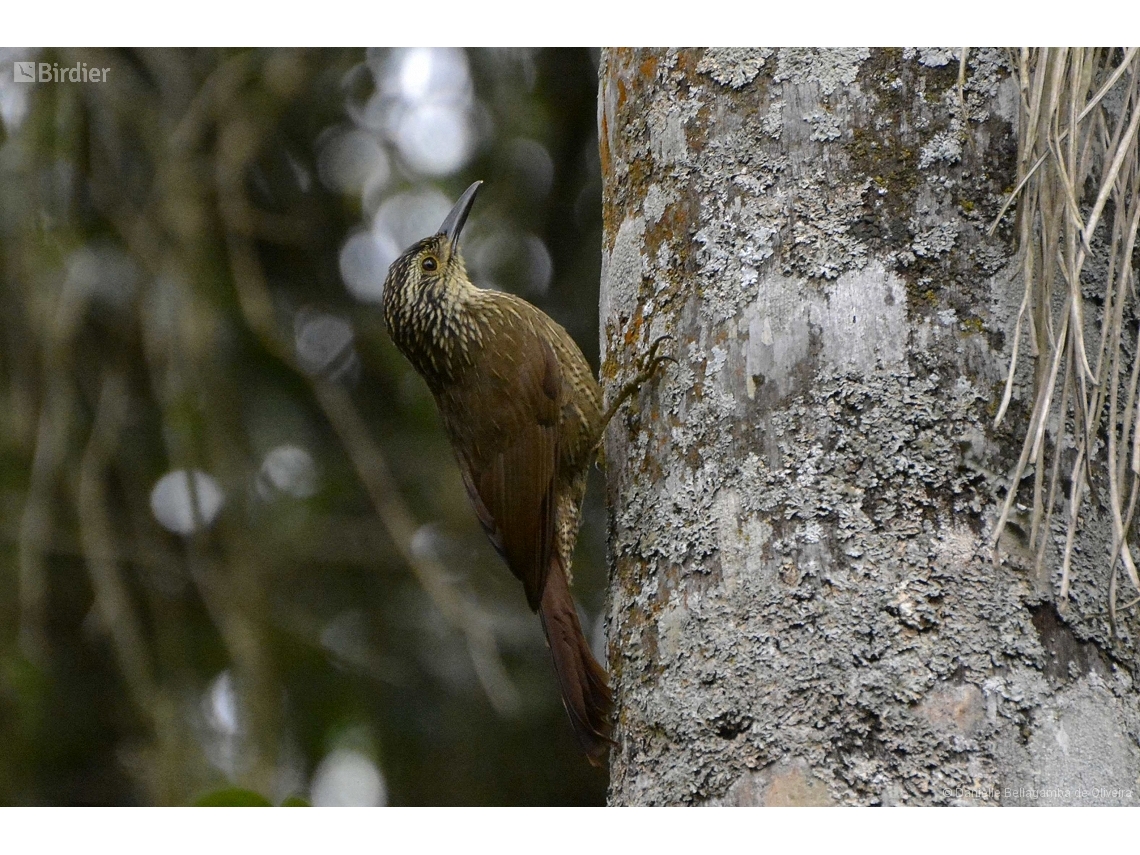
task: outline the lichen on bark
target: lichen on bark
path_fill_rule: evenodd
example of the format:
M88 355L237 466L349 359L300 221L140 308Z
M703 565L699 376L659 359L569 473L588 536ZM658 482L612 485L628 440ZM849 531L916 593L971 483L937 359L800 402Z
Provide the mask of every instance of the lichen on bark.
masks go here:
M1050 586L1027 572L1013 535L991 550L995 497L1018 449L1018 417L993 430L993 395L1002 380L1018 293L1010 228L985 235L1015 177L1016 95L1002 51L972 51L961 89L957 50L753 50L738 51L603 51L599 105L605 224L601 320L604 381L611 392L634 370L636 355L659 335L670 334L677 362L610 426L606 441L612 565L609 647L618 703L618 744L612 757L611 798L616 803L688 804L707 803L1020 803L1045 786L1097 792L1073 802L1136 803L1140 725L1132 648L1103 652L1089 600L1068 621L1053 620ZM1090 519L1086 551L1112 542L1101 521ZM1097 739L1071 737L1077 716L1093 716Z

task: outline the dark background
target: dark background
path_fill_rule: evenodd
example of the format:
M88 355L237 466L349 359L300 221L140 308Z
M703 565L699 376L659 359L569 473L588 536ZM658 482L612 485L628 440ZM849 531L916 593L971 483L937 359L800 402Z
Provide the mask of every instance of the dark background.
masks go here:
M387 265L397 251L436 228L451 202L475 178L486 181L463 239L475 283L521 293L567 327L596 367L601 190L596 139L596 50L0 50L0 769L0 803L23 805L183 804L237 785L277 803L292 795L319 803L458 804L601 804L607 777L583 760L562 709L539 624L475 522L428 391L387 339L377 303ZM593 483L574 569L587 632L597 635L604 594L604 523L599 484ZM15 83L15 61L109 68L106 83Z

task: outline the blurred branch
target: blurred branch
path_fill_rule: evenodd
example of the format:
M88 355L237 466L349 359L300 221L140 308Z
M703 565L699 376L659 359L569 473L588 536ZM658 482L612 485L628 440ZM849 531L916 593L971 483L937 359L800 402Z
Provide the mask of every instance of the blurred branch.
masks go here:
M179 157L184 156L206 135L219 106L235 100L238 89L248 78L253 69L256 56L255 51L247 50L239 53L220 63L199 88L188 108L170 136L168 142L169 150Z
M30 660L41 664L46 660L49 650L44 625L47 590L45 555L51 536L52 523L51 498L66 451L68 438L68 424L71 408L70 390L65 390L57 377L56 382L50 382L46 388L47 398L41 410L29 488L20 524L19 539L19 579L20 645L23 652Z
M114 458L129 402L125 378L109 371L104 377L91 434L80 463L77 505L80 533L86 567L95 595L95 606L102 626L109 634L114 655L134 706L148 724L158 746L159 764L147 778L152 788L152 800L159 804L175 804L182 800L183 788L179 750L182 728L178 719L177 706L156 680L147 652L148 646L126 583L120 571L104 482L107 468Z
M273 546L275 560L297 565L312 563L375 567L394 554L390 540L376 530L375 517L367 513L348 515L325 513L317 520L315 529L305 531L289 529L274 532L278 537ZM156 546L147 540L144 532L136 532L132 537L138 542L116 541L107 545L113 550L110 556L114 562L131 564L144 568L153 569L172 558L160 554ZM52 530L50 542L40 545L44 557L82 558L85 554L83 546L69 530ZM20 537L20 521L0 518L0 545L17 545ZM153 526L153 518L145 515L146 525Z
M66 287L61 287L44 339L43 390L28 492L21 520L19 538L19 574L20 642L23 652L31 661L46 662L49 649L44 623L48 589L45 557L51 537L53 520L51 506L54 490L58 487L64 462L67 456L75 392L68 370L68 355L83 302Z
M275 624L278 628L305 645L320 651L326 657L331 657L342 667L385 685L407 690L408 682L403 676L397 660L385 656L372 646L364 643L349 646L330 643L327 633L328 623L313 616L312 610L287 605L277 608Z
M419 526L399 495L399 491L382 453L372 440L346 392L340 387L318 380L312 384L318 400L349 456L395 546L418 580L448 621L463 632L478 677L490 701L500 713L513 714L519 707L518 695L502 663L491 627L491 619L473 601L464 599L446 579L447 571L433 556L414 553L411 541Z
M146 645L126 587L116 565L114 541L103 484L104 470L116 447L127 404L125 384L120 376L108 373L104 378L93 428L80 464L78 498L80 533L88 571L95 594L95 606L105 628L110 634L115 654L133 701L141 713L149 718L157 733L161 729L154 716L157 690L146 655Z

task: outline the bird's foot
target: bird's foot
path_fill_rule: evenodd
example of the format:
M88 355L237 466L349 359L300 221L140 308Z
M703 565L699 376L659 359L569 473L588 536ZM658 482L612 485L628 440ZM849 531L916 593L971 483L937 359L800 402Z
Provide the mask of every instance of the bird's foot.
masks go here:
M618 410L625 402L640 390L643 385L655 377L665 363L670 362L677 363L677 359L670 354L662 354L658 352L663 342L674 338L667 334L659 337L651 344L648 352L636 360L637 374L621 388L601 420L598 441L604 433L606 427Z
M659 354L658 350L663 342L674 340L672 335L666 334L657 338L650 346L648 352L637 360L638 368L638 373L629 385L633 385L635 390L653 378L664 363L669 362L677 364L677 359L670 354Z

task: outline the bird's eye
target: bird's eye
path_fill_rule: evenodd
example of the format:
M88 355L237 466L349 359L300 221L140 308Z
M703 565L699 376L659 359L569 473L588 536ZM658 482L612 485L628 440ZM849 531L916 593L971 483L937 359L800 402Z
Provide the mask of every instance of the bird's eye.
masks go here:
M432 272L436 270L438 265L437 260L431 256L425 256L421 262L421 268L427 272Z

